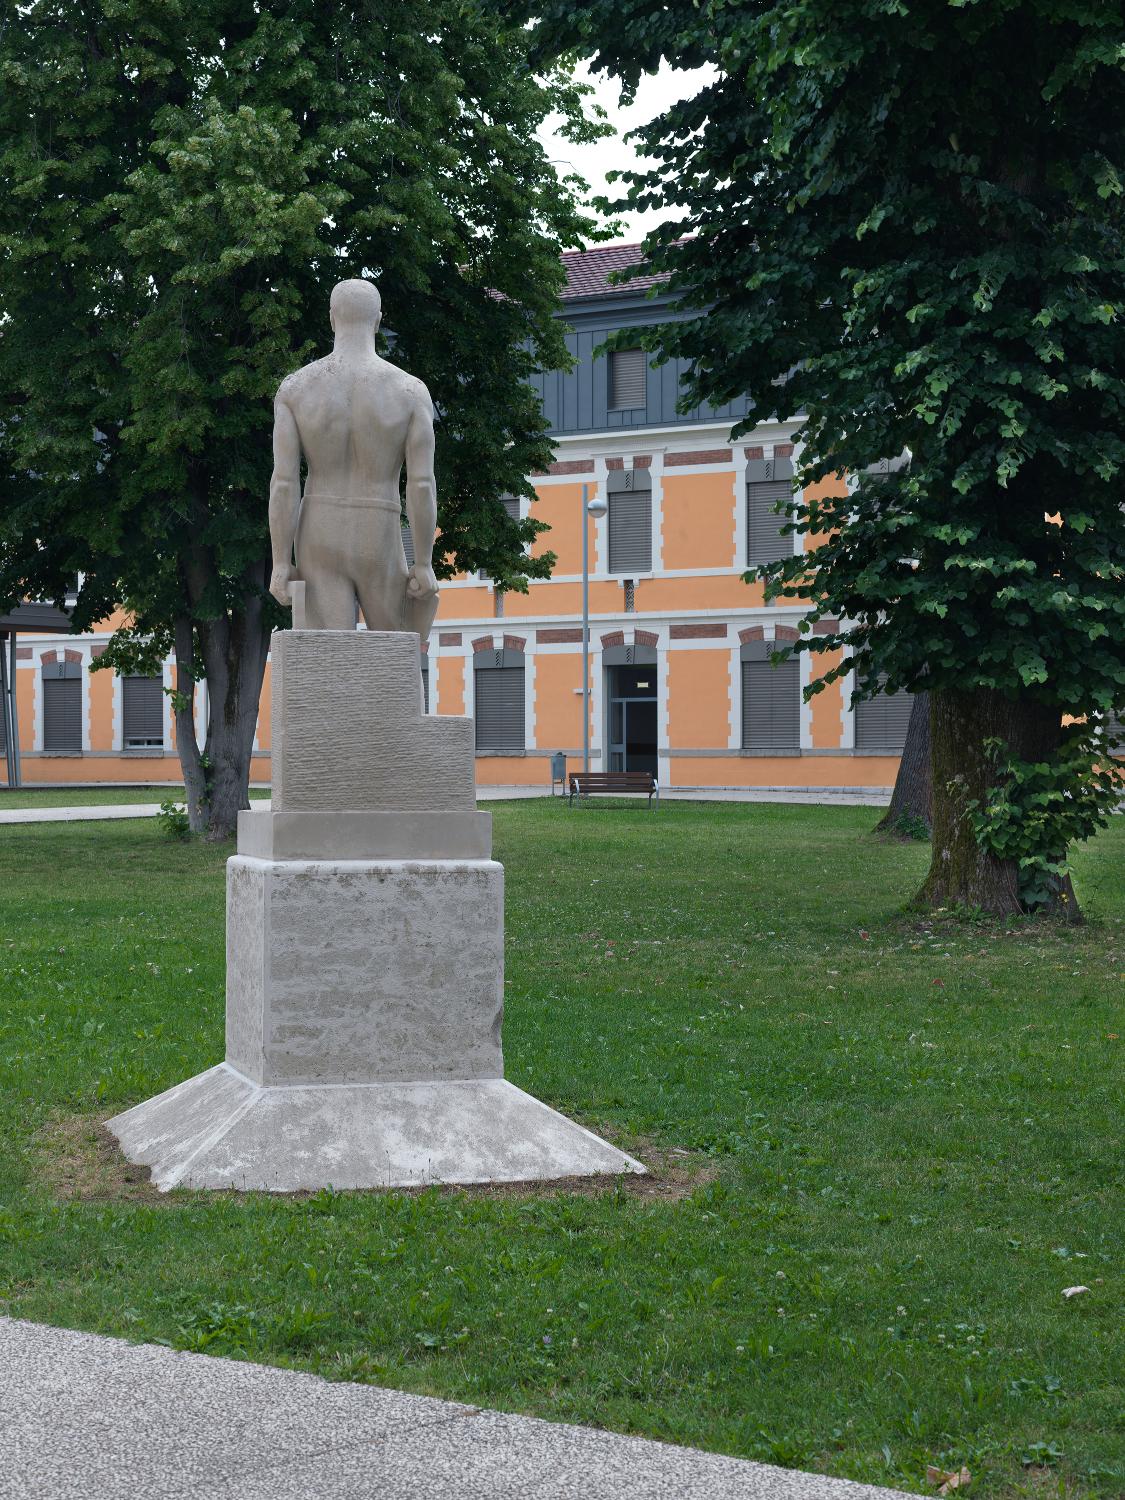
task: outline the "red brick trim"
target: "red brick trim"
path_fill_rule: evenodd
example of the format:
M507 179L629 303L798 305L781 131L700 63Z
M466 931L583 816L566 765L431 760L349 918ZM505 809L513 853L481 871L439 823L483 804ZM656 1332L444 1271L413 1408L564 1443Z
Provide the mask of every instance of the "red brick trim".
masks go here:
M17 647L16 657L17 661L22 660L30 660L33 654L32 647Z
M732 460L732 450L728 448L718 448L718 449L683 452L670 452L665 454L665 467L727 463Z
M795 641L799 639L800 632L795 627L782 624L778 624L775 628L774 633L774 639L777 641Z
M490 651L495 649L494 638L490 635L473 639L471 643L474 653L479 653L485 651Z
M58 659L56 651L52 650L43 652L40 659L42 663L48 663L55 664Z
M762 446L748 446L744 448L744 455L749 460L762 460L764 457L764 450Z
M773 454L774 458L790 457L795 449L792 443L774 444Z
M624 459L621 457L611 457L606 460L607 471L622 471L624 468Z
M460 646L462 643L462 632L440 632L438 639L438 643L440 647L449 646Z
M815 622L812 628L813 634L820 635L826 635L838 633L840 623L838 619L824 618Z
M526 647L526 638L516 635L505 634L503 638L504 649L513 651L524 652Z
M652 455L639 455L633 457L633 469L647 469L651 466L652 460Z
M658 645L659 636L655 633L639 629L634 631L634 644L655 647Z
M66 662L77 664L81 664L83 660L83 655L79 650L67 649L64 652L64 658Z
M739 631L738 635L740 643L745 644L753 640L764 640L764 628L759 625L745 628Z
M546 628L535 631L536 644L548 644L578 642L582 640L582 628Z
M554 461L547 470L548 475L561 475L594 473L595 465L593 459Z
M99 658L108 649L108 643L97 643L91 646L91 657L95 659ZM426 650L425 645L422 650Z
M613 631L601 636L601 644L604 649L607 649L624 645L624 631Z
M670 639L712 639L725 638L727 634L727 627L724 623L717 624L673 624L670 628Z

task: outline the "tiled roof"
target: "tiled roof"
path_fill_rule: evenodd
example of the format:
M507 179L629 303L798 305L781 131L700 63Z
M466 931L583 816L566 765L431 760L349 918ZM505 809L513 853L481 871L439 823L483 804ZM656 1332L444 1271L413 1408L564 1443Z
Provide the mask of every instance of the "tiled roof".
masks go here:
M609 279L614 273L642 263L641 245L637 244L597 246L591 250L564 252L562 257L567 279L566 288L562 295L564 301L618 294L629 294L649 288L667 279L666 275L640 275L620 284L612 284Z

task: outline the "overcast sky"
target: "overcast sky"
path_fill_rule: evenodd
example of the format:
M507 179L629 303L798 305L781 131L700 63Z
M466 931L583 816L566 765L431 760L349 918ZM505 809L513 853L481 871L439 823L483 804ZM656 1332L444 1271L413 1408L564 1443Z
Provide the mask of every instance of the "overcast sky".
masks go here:
M618 134L591 145L575 145L554 134L551 121L546 122L540 138L560 173L575 170L588 181L592 192L616 196L621 187L606 184L605 174L609 171L633 169L640 160L632 144L622 138L631 129L648 121L674 101L694 94L715 75L712 69L676 70L663 65L659 72L642 79L634 104L624 109L618 106L618 84L604 75L592 75L583 67L578 70L579 76L593 84L597 101L605 110ZM619 238L625 242L638 241L661 220L661 214L649 211L620 215L625 230Z

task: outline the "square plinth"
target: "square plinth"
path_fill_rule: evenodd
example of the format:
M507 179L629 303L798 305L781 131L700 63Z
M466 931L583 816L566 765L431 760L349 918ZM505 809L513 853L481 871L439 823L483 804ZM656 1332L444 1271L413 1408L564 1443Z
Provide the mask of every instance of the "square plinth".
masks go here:
M492 860L268 860L235 855L227 866L227 1062L257 1085L312 1085L500 1078L504 1074L500 1033L503 1007L503 869Z

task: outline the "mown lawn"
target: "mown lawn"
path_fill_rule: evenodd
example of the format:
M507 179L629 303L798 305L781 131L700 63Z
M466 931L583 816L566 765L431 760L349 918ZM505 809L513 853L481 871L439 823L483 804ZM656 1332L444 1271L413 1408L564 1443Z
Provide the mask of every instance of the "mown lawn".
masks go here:
M25 786L11 789L0 783L0 811L75 806L122 805L136 803L160 803L169 798L183 802L185 795L184 786L163 783L131 786L59 786L45 787ZM269 788L252 788L249 795L252 799L269 798Z
M643 1155L653 1148L699 1185L689 1192L322 1194L297 1200L178 1193L164 1199L98 1171L89 1125L220 1060L223 1047L223 849L171 842L147 823L0 828L0 1307L17 1315L626 1430L792 1465L925 1491L925 1465L971 1469L973 1496L1120 1495L1125 1491L1122 1072L1125 1025L1125 818L1078 856L1076 882L1090 923L1080 930L912 920L900 908L920 878L929 850L871 838L872 809L670 803L659 811L530 801L491 805L508 880L507 1061L511 1080Z

